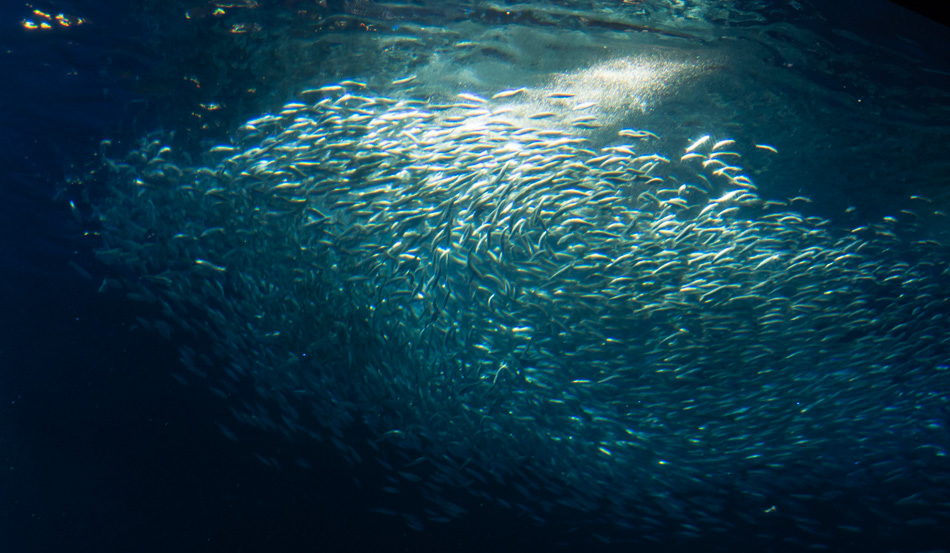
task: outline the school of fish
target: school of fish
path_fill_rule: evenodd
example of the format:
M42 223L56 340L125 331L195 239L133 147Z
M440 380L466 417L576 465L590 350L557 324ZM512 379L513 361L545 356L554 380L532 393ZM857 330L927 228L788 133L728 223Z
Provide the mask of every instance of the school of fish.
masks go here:
M483 95L465 92L442 101L376 94L361 82L346 81L301 92L299 101L243 124L230 144L213 147L199 163L166 145L167 136L149 137L131 152L110 159L112 189L96 209L103 239L98 258L127 272L103 283L149 305L157 316L139 322L180 343L184 382L203 383L231 405L236 421L294 438L329 440L354 464L370 454L390 472L385 493L411 488L429 501L422 513L381 504L377 512L399 516L415 529L464 517L466 494L542 524L554 516L626 531L619 539L648 543L728 535L738 528L765 529L779 521L802 529L802 545L823 548L843 536L909 523L926 529L948 519L947 482L933 467L946 463L950 437L950 342L947 338L950 279L947 245L929 237L910 212L848 230L809 213L807 197L767 199L741 165L743 151L783 156L768 144L738 144L726 137L684 136L679 152L655 153L649 130L621 128L602 146L588 137L604 123L572 94L514 88ZM808 514L813 506L833 507L839 498L913 473L928 486L908 486L903 504L867 501L867 510L831 524ZM511 106L527 93L551 106L534 112ZM362 445L349 439L354 425L368 429L375 438ZM235 440L240 433L229 421L221 430ZM919 211L934 210L929 199L918 197Z

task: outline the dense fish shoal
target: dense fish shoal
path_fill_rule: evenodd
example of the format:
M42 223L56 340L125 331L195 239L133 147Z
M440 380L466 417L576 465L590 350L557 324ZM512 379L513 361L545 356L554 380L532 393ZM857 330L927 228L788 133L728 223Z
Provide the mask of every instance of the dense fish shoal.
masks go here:
M656 132L624 127L570 89L515 88L427 100L375 94L362 82L348 81L302 91L299 101L245 123L232 139L194 160L168 146L168 136L151 136L126 155L105 151L111 172L109 193L96 208L103 241L97 257L129 275L104 282L157 309L163 317L140 322L179 342L186 381L204 383L230 403L237 421L295 438L329 439L354 463L362 457L346 438L353 423L366 426L376 437L370 446L400 485L420 490L432 506L426 513L402 515L412 528L463 517L465 508L446 498L459 488L542 522L553 508L635 530L638 541L692 536L736 524L769 525L763 514L785 518L795 489L848 489L898 471L929 473L948 448L947 246L927 235L923 221L941 217L923 197L917 210L852 229L809 213L809 198L764 198L741 163L746 152L780 156L773 146L713 136L682 136L678 150L658 153ZM736 514L725 515L724 488L738 484L744 489ZM214 342L213 352L197 352L182 335ZM894 463L894 451L913 452L913 461ZM936 495L915 500L937 508ZM507 491L488 494L489 482Z

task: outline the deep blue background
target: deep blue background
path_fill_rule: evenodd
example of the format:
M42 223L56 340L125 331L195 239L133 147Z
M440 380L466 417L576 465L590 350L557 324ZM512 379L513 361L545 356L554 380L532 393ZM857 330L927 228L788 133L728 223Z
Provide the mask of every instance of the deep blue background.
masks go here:
M367 514L365 508L374 505L372 471L352 469L325 443L292 444L274 437L244 431L238 444L225 439L213 421L228 421L228 409L203 390L184 387L167 376L179 363L173 347L159 337L132 327L142 308L114 292L96 292L107 270L96 265L90 253L97 240L72 218L67 202L72 199L88 219L88 191L73 182L97 167L98 144L105 136L125 141L158 127L181 128L189 109L175 110L172 99L197 101L163 66L168 60L151 39L173 36L178 30L152 27L142 15L140 2L75 2L36 3L36 8L86 17L95 24L60 32L28 33L18 23L31 15L26 3L6 3L0 14L0 188L0 541L0 552L69 551L380 551L545 550L558 538L507 513L477 510L461 521L415 534L397 519ZM846 2L827 7L826 17L841 24L888 27L873 11L885 3ZM251 102L237 105L201 135L211 138L258 108ZM290 459L304 455L313 465L308 470L287 462L280 471L262 465L251 452L258 450ZM879 550L856 536L850 550ZM72 268L70 262L88 268L90 280ZM930 535L920 549L939 546Z

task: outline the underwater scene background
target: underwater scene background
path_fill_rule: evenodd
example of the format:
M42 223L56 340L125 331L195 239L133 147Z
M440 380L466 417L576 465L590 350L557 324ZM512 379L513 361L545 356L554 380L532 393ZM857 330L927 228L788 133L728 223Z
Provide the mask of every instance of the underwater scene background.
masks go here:
M641 1L460 2L287 1L275 2L66 2L4 7L1 149L4 163L0 339L0 548L4 551L541 551L950 551L950 379L947 157L950 75L947 26L889 2Z

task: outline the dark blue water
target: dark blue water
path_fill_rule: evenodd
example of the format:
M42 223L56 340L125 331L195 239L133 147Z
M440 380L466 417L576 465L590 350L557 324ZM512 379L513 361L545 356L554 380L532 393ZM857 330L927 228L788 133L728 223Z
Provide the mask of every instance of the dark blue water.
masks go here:
M99 291L104 278L128 275L96 261L92 251L100 245L94 208L101 194L99 144L106 137L123 146L154 130L173 131L182 150L195 152L220 141L243 121L289 100L302 83L332 81L336 70L292 48L306 31L293 22L304 10L316 25L340 12L370 11L369 20L398 26L373 2L263 2L242 21L259 24L268 32L230 35L220 27L233 24L203 2L71 2L6 5L0 14L0 163L0 490L0 552L79 551L545 551L562 544L579 551L631 549L607 544L614 529L608 525L580 530L598 538L575 539L578 532L555 518L540 526L527 516L466 497L466 516L416 532L401 519L367 511L391 500L382 491L388 471L372 460L366 431L357 427L346 438L365 460L354 467L328 442L291 441L261 430L243 429L237 442L222 434L219 423L232 427L230 407L199 387L183 385L169 375L182 372L176 345L136 324L136 317L151 318L154 312L114 290ZM763 4L762 11L778 25L783 17L823 43L811 49L795 44L797 76L843 97L817 97L815 107L797 91L777 90L759 120L740 121L750 135L769 128L786 142L772 191L816 197L816 214L829 217L853 205L868 219L887 211L892 195L923 194L948 210L947 145L950 141L950 30L886 2L788 6ZM944 496L937 510L900 520L859 521L889 527L883 539L858 532L829 540L834 551L949 551L950 497ZM950 490L950 460L945 456L922 480L910 473L896 483L868 477L869 496L892 503L925 489ZM807 541L808 525L754 526L736 518L735 528L771 535L772 551L799 551ZM654 550L743 549L742 536L711 535ZM839 506L861 507L866 498L857 493L829 507L813 504L801 517L849 525ZM483 24L509 25L504 10L468 4L444 17L477 19ZM840 121L823 118L840 98L862 98L871 111L864 120L852 105L842 105ZM33 10L69 18L69 27L50 21L50 30L26 28L23 21L44 22ZM398 508L412 513L427 507L411 489L400 496ZM439 3L415 3L419 20L438 20ZM691 103L679 97L668 108L688 112ZM503 494L503 484L485 485L484 494ZM797 120L816 125L798 130L782 124ZM818 174L801 170L806 162L822 165ZM212 344L197 342L198 351L211 351Z

